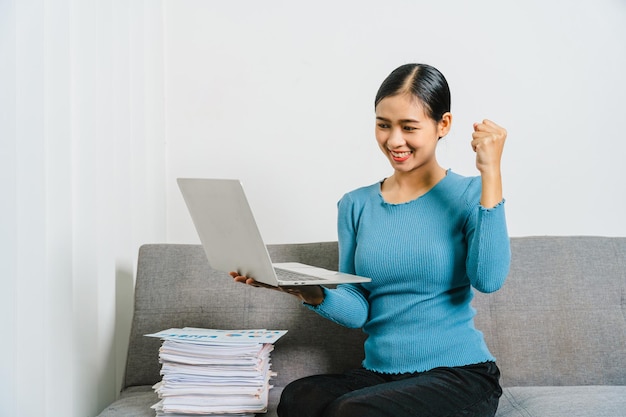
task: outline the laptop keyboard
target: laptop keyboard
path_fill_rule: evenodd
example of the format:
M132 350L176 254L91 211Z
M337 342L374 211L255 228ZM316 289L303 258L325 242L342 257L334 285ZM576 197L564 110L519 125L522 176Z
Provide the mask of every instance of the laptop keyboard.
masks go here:
M275 267L277 274L281 280L290 281L316 281L323 280L323 278L307 275Z

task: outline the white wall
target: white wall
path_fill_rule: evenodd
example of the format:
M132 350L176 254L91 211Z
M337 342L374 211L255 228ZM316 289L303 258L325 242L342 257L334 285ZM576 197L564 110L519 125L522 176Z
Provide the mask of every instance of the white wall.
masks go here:
M2 194L0 209L0 322L3 337L0 346L0 415L27 417L89 417L97 414L118 395L124 368L132 310L133 277L139 244L165 240L165 160L162 10L160 1L36 0L0 0L0 187Z
M474 156L469 145L472 122L487 117L502 124L510 131L504 158L505 189L510 235L626 235L624 179L626 147L625 123L626 71L626 3L617 0L552 2L540 1L342 1L290 2L284 1L212 2L187 0L165 2L165 20L168 163L168 239L173 242L196 242L197 238L174 181L177 176L242 178L266 241L276 243L335 239L335 204L344 192L391 174L375 143L373 133L373 98L380 83L393 68L407 62L425 62L437 66L447 76L452 90L453 130L440 145L439 162L462 174L475 175Z

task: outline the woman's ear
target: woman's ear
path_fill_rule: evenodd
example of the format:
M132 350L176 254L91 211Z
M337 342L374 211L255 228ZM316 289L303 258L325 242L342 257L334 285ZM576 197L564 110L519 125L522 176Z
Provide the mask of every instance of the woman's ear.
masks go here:
M439 122L437 124L438 133L438 137L441 139L443 137L447 135L450 130L452 122L452 114L449 112L445 112Z

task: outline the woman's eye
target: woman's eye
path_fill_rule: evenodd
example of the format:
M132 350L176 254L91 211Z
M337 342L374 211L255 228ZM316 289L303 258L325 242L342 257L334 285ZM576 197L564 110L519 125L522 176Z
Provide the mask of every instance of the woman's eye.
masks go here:
M389 127L389 125L384 123L378 123L378 127L382 129L385 129Z
M410 126L405 126L402 128L406 131L412 131L417 130L417 128Z

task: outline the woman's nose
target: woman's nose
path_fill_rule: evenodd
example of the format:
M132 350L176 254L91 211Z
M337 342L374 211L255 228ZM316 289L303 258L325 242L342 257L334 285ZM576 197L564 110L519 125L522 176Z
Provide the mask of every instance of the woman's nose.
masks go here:
M391 147L397 147L402 145L405 143L401 129L392 129L390 133L388 141L388 145Z

